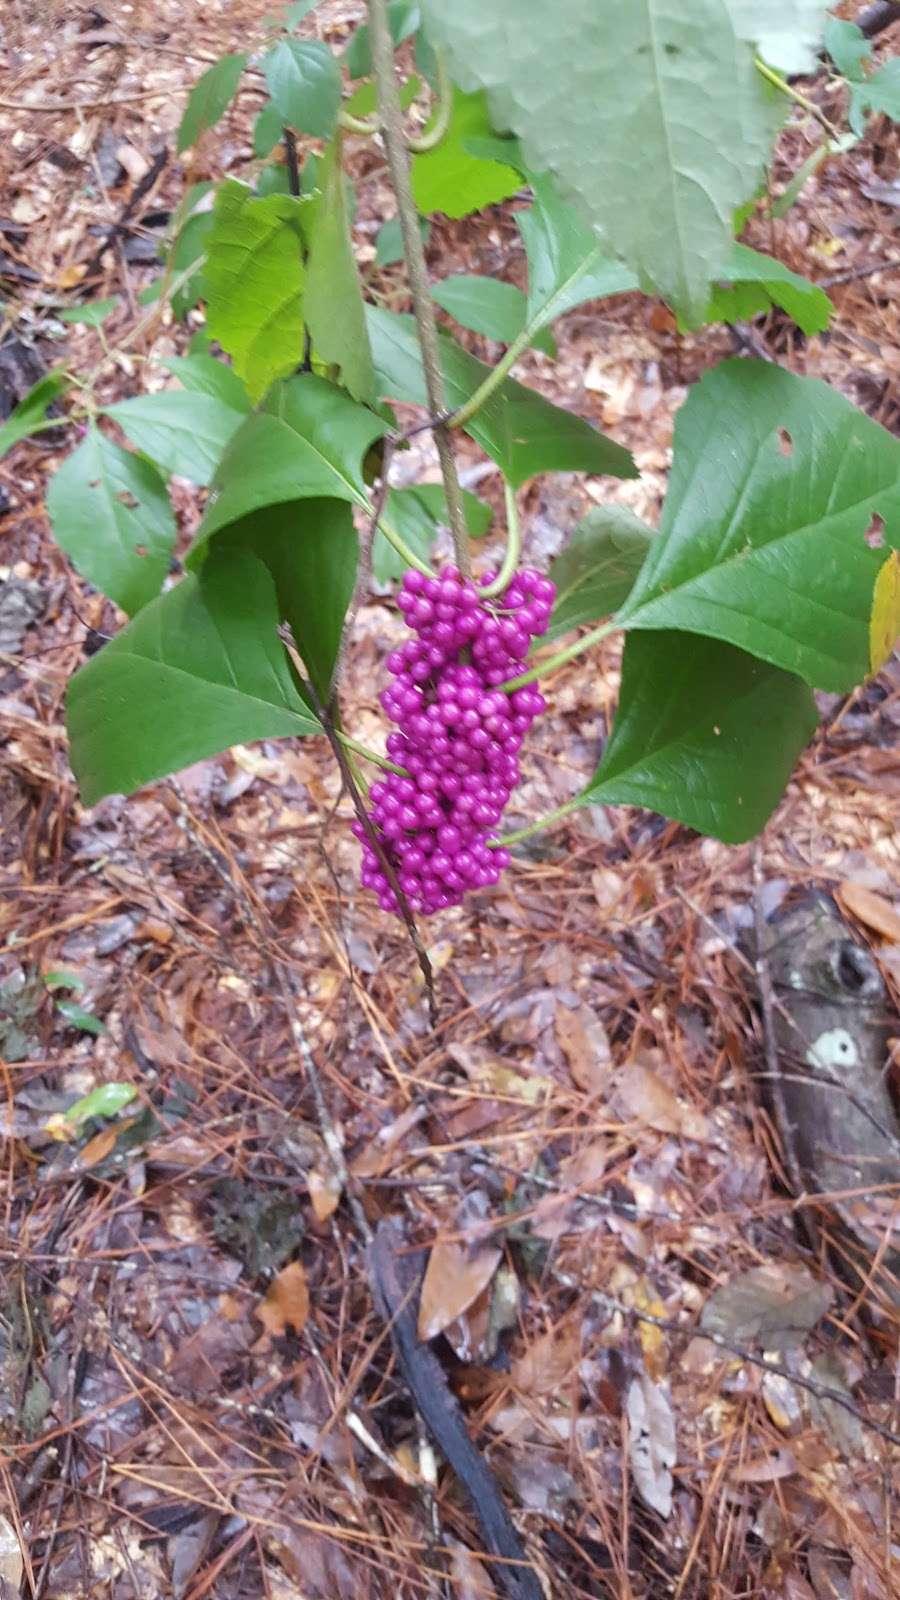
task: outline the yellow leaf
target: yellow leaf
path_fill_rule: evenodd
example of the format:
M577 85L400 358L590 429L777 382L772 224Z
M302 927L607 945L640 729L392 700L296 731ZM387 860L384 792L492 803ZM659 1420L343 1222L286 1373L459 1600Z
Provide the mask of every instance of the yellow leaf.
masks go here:
M658 1381L666 1371L666 1347L662 1330L653 1323L639 1321L638 1327L640 1341L648 1374L654 1381ZM636 1310L660 1318L665 1318L665 1307L644 1276L638 1279L633 1291L633 1303Z
M313 1211L317 1221L322 1222L327 1221L336 1210L341 1197L342 1187L340 1182L332 1171L324 1172L317 1168L310 1168L306 1175L307 1186Z
M282 1269L271 1284L264 1298L255 1308L255 1314L270 1334L283 1335L290 1326L298 1335L305 1325L309 1311L309 1295L306 1277L301 1262L292 1262Z
M891 655L900 634L900 552L892 550L880 569L874 586L869 635L870 666L873 673L879 672Z

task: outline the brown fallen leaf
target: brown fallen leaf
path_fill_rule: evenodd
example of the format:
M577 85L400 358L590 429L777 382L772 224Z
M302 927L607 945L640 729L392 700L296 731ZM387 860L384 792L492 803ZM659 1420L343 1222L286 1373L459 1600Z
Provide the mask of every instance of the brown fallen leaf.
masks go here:
M551 1394L563 1387L569 1380L580 1359L581 1341L579 1328L571 1321L560 1329L552 1329L538 1337L512 1365L510 1376L513 1387L521 1393L534 1395Z
M639 1338L648 1375L655 1383L663 1376L667 1366L665 1338L661 1329L653 1323L640 1321L638 1325ZM646 1278L641 1275L632 1292L633 1303L636 1310L661 1318L665 1318L665 1307Z
M852 880L847 880L840 885L837 891L837 897L843 909L883 937L893 942L900 942L900 911L881 895Z
M471 1306L489 1283L502 1257L502 1249L490 1242L480 1244L471 1249L457 1243L439 1241L432 1247L422 1287L419 1310L418 1327L419 1338L424 1342L429 1341L455 1321Z
M623 1110L630 1116L658 1130L701 1142L709 1138L709 1123L705 1116L679 1099L652 1068L636 1061L628 1064L619 1077L616 1089L616 1098Z
M582 1004L572 1008L560 1003L556 1008L555 1019L556 1037L567 1061L572 1078L578 1087L591 1094L597 1094L607 1091L609 1084L612 1058L608 1036L604 1025L589 1006Z
M310 1168L306 1174L307 1186L314 1215L319 1222L327 1221L336 1210L341 1198L342 1186L333 1171L323 1171L317 1168Z
M632 1381L628 1391L626 1406L629 1425L629 1456L636 1487L647 1504L665 1519L671 1514L673 1481L671 1469L676 1460L676 1444L675 1425L670 1403L664 1390L652 1382L646 1374L641 1374Z
M495 1600L496 1590L485 1566L476 1554L457 1542L451 1544L450 1574L453 1595L459 1600Z
M833 1290L827 1282L817 1280L803 1268L788 1262L769 1262L740 1274L714 1291L702 1308L700 1323L703 1330L742 1345L754 1341L769 1349L787 1349L800 1343L805 1335L824 1315L833 1297Z
M281 1270L270 1285L265 1297L255 1306L255 1314L271 1335L283 1335L289 1326L299 1334L305 1325L309 1312L309 1294L305 1272L300 1262L293 1261Z

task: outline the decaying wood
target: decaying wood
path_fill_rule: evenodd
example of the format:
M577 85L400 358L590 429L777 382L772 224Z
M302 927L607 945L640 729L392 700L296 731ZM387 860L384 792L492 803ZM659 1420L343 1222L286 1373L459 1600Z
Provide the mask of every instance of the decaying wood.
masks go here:
M849 1246L855 1271L865 1277L877 1262L878 1282L896 1301L900 1296L900 1252L891 1244L900 1218L900 1124L887 1079L888 1043L892 1022L887 992L871 952L855 940L831 901L817 896L794 908L764 929L764 956L775 999L771 1018L775 1060L771 1100L794 1181L825 1196Z

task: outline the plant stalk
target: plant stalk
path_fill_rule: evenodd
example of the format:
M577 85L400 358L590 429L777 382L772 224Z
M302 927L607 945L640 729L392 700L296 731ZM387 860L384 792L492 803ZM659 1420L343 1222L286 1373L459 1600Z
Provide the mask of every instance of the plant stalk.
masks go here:
M809 114L813 116L827 132L831 138L837 140L840 136L839 131L830 121L822 110L811 100L796 89L784 78L757 56L754 65L762 77L780 92L799 105Z
M504 836L497 840L488 841L488 848L504 848L523 841L550 827L580 807L581 801L576 797L539 819L535 822Z
M452 88L443 52L438 52L437 57L438 71L437 102L435 110L435 120L431 128L417 136L408 136L406 141L408 150L413 153L425 153L436 147L447 133L451 118L453 101Z
M371 49L383 138L391 180L396 197L424 371L430 415L442 418L446 408L443 377L440 365L437 330L417 212L412 195L409 160L388 18L387 0L368 0ZM457 565L466 576L471 570L462 496L449 429L445 422L439 420L434 429Z
M335 726L334 732L336 737L345 748L381 769L402 777L409 777L407 770L392 762L387 758L373 751Z
M499 685L499 692L508 693L532 683L589 650L611 634L621 628L621 624L614 618L597 627L556 653L539 661L536 665L518 676Z
M481 599L490 599L504 591L515 573L521 553L521 537L518 510L513 487L504 479L504 491L507 525L507 542L503 560L497 576L491 583L480 590Z
M508 347L497 364L470 397L446 419L446 427L453 429L464 427L504 382L514 364L529 346L533 333L531 326L526 326Z
M413 552L411 548L393 526L383 515L379 515L377 522L377 527L407 565L417 570L425 576L431 578L436 576L434 570L423 560Z

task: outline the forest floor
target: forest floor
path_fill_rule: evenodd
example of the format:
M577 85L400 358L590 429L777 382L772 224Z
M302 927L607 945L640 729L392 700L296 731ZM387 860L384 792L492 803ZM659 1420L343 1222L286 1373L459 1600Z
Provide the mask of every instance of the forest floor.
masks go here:
M899 663L849 697L820 696L821 726L761 840L732 848L637 809L592 809L522 846L500 885L426 925L441 1013L432 1031L409 938L357 888L358 850L325 741L242 747L123 800L82 808L66 759L63 694L86 649L123 619L74 573L51 538L42 500L64 449L42 437L0 463L0 579L18 578L34 600L24 637L0 636L0 1053L5 1059L0 1114L0 1596L295 1600L495 1596L474 1516L453 1474L420 1448L414 1409L374 1304L364 1246L325 1147L336 1136L368 1224L393 1214L430 1254L424 1315L444 1331L440 1358L549 1596L888 1600L897 1559L897 1310L878 1260L861 1292L850 1291L799 1224L814 1209L827 1230L827 1200L795 1197L763 1094L764 1044L742 934L799 889L838 895L895 996L900 979ZM137 322L133 298L155 273L150 223L82 271L164 142L170 155L145 205L167 212L192 180L252 174L252 89L184 161L172 153L186 91L211 58L258 43L271 1L7 4L0 25L0 325L81 371L104 356L97 330L58 323L48 302L121 294L105 337L123 341ZM900 435L900 169L896 128L880 121L860 146L821 169L783 220L752 222L749 240L829 289L837 311L829 334L807 341L778 313L757 321L738 347L831 383ZM582 412L635 452L640 480L536 482L523 501L526 553L543 565L590 503L616 498L655 523L665 489L674 415L690 384L737 345L727 328L683 338L660 303L630 295L562 319L557 362L532 352L520 372L554 400ZM568 799L593 769L616 702L619 654L612 644L556 673L509 821L517 826ZM434 222L430 268L523 277L514 201L462 222ZM384 737L377 696L398 620L387 595L362 608L347 676L347 724L369 745ZM393 210L380 151L358 142L352 158L360 189L357 235L366 282L403 308L401 269L374 270L374 232ZM105 368L104 399L164 385L160 359L183 348L190 333L164 316ZM101 1083L132 1084L138 1097L114 1120L64 1138L59 1112ZM817 137L800 112L782 136L771 183L780 192ZM337 46L364 8L328 0L308 24ZM106 1031L79 1030L44 979L60 970L79 979L77 1004ZM176 486L182 550L200 518L199 492ZM485 499L498 494L468 443L461 462ZM403 475L438 476L422 435ZM726 1349L702 1336L701 1320L714 1295ZM745 1272L745 1304L735 1310L722 1288ZM824 76L807 87L827 110L836 94ZM815 1395L818 1379L846 1394L845 1408ZM882 55L900 51L898 26L878 41Z

